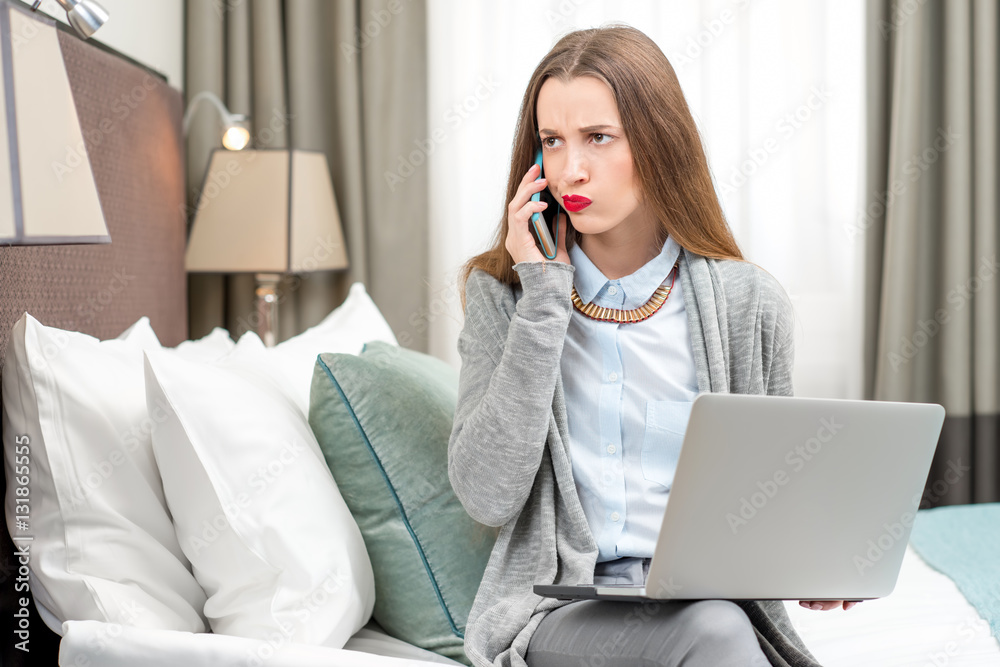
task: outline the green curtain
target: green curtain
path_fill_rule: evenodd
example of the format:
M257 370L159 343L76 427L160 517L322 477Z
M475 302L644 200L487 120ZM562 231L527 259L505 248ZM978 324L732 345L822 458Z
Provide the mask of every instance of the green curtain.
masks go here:
M996 0L869 0L867 6L867 161L864 208L851 232L865 241L865 397L880 400L933 402L943 404L947 414L921 507L1000 500L1000 439L998 351L1000 344L1000 268L998 261L998 192L1000 181L998 158L998 42L1000 27Z
M283 340L318 322L344 299L351 283L361 280L395 331L409 330L408 318L426 307L428 262L427 169L417 171L402 182L388 182L384 175L395 171L398 157L408 152L414 139L427 136L426 0L186 0L185 93L188 100L203 89L217 93L232 112L249 114L254 147L320 150L327 155L351 264L346 271L306 274L281 281L277 340ZM216 326L226 326L235 337L252 327L254 280L252 275L189 274L190 334L196 338ZM198 111L187 140L187 176L189 211L195 206L211 150L221 145L217 120L207 109ZM410 335L403 343L414 350L427 351L426 335Z

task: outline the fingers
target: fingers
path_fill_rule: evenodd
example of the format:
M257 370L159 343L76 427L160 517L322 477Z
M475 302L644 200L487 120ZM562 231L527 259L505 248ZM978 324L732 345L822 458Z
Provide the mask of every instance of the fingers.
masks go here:
M541 191L547 187L547 180L543 178L535 180L539 170L538 165L533 165L522 179L517 191L508 206L508 211L511 215L521 210L534 194Z
M535 244L534 235L530 222L532 214L543 211L547 208L547 203L540 201L536 202L530 200L531 196L547 187L547 181L543 179L533 180L539 171L538 165L532 165L523 178L515 195L508 205L508 231L505 245L515 263L528 260L543 259Z
M521 186L529 182L534 181L537 176L539 169L537 164L533 164L525 174L522 179Z
M800 601L800 605L811 610L820 610L824 611L834 609L842 606L845 611L850 609L861 601Z

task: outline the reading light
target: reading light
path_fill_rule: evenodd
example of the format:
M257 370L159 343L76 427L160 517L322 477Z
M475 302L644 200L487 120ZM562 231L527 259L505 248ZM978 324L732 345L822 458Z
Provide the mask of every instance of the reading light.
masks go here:
M189 102L187 111L183 120L183 132L187 134L194 112L201 102L208 101L214 106L219 114L223 127L222 143L225 148L235 151L242 150L250 143L249 120L246 115L231 113L216 95L208 91L202 91L194 96Z
M58 4L66 11L69 24L84 38L88 38L96 32L109 18L108 12L95 0L57 0ZM31 8L33 11L37 9L42 0L35 0Z
M223 146L230 150L236 151L241 150L249 144L250 134L248 127L248 116L240 114L232 114L230 118L231 124L226 129L222 139Z

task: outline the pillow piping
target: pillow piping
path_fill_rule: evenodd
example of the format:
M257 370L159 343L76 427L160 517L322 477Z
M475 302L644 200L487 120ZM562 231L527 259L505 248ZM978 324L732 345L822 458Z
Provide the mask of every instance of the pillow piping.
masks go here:
M318 356L317 360L322 367L340 396L363 440L367 451L374 461L396 505L403 522L415 545L439 603L454 634L464 640L464 634L457 627L452 616L445 603L437 582L427 560L421 544L414 532L401 502L382 464L344 391L325 362Z

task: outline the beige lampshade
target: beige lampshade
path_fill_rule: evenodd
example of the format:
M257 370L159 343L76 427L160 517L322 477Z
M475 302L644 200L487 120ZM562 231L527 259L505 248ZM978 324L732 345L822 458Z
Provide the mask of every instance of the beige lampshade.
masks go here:
M55 28L32 18L13 6L0 3L0 51L2 55L0 82L3 98L0 102L0 244L22 245L107 243L111 241L104 218Z
M325 155L318 152L298 150L249 150L237 151L217 150L212 154L189 240L186 257L187 270L193 272L296 273L346 268L348 263L338 211Z

